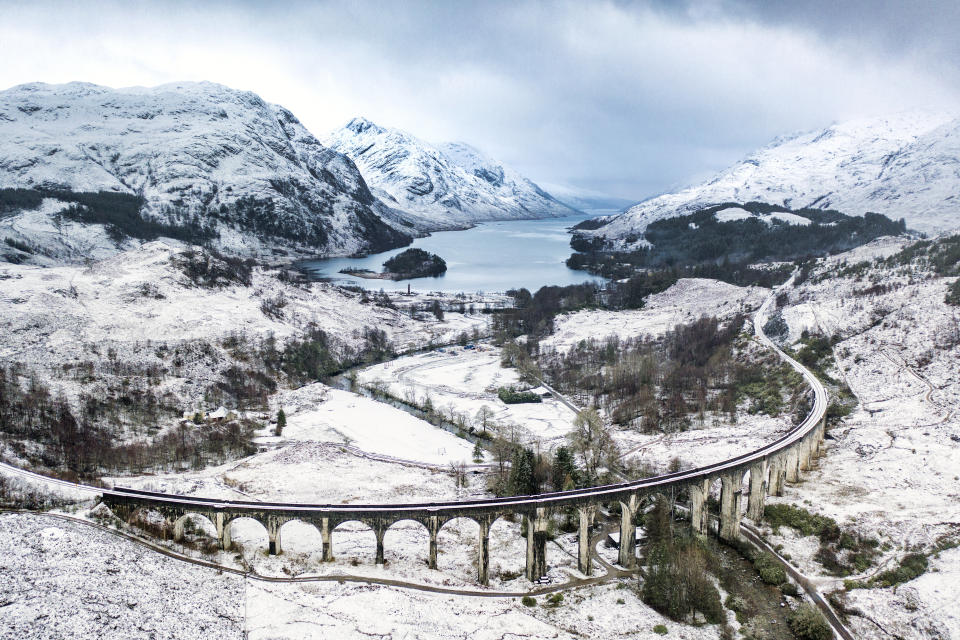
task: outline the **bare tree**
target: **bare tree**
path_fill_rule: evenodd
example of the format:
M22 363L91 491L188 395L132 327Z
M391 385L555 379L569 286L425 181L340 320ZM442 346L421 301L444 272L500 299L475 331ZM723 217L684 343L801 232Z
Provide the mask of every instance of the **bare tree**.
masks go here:
M476 413L476 419L480 424L482 431L486 431L489 423L495 412L487 405L483 405Z
M467 478L465 466L464 462L454 462L452 461L449 463L450 467L450 471L453 476L455 481L455 485L457 489L464 488L467 486Z
M595 483L598 479L601 468L606 468L609 473L615 471L618 463L619 452L610 430L596 410L591 408L581 411L574 420L573 429L567 436L573 450L581 460L588 483Z

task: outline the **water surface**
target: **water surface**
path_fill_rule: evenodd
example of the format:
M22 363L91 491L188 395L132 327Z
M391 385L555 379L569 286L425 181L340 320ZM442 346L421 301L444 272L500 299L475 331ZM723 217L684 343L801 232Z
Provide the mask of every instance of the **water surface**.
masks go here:
M569 228L584 219L598 215L594 212L578 216L540 220L505 221L483 223L469 230L437 232L428 237L415 239L412 246L438 255L446 261L448 271L442 276L395 281L362 278L339 273L343 269L368 269L380 273L384 261L402 251L407 247L359 258L332 258L302 262L301 266L314 278L324 278L342 284L350 284L373 290L406 290L408 282L413 290L452 292L503 292L510 289L524 287L533 292L543 286L578 284L586 281L603 282L601 278L567 268L563 261L571 254Z

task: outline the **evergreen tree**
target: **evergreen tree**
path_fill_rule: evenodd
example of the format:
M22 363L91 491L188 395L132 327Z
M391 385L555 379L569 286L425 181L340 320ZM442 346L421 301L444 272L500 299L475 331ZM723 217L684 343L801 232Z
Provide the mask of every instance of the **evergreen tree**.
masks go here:
M552 473L551 482L554 490L560 491L576 487L577 473L572 453L568 447L564 446L559 446L555 452L552 467Z
M658 495L655 502L654 508L645 515L645 527L646 533L652 544L663 543L669 543L672 539L672 521L669 504L666 498L662 495Z
M484 456L482 448L479 440L477 440L474 447L473 452L473 461L478 464L483 462Z
M960 306L960 279L956 279L948 288L948 291L945 300L946 304L954 306Z
M277 421L275 431L275 435L280 436L282 432L286 425L286 416L283 408L280 408L277 415Z
M536 461L533 451L527 448L521 447L517 447L514 452L513 460L510 474L509 487L511 495L528 495L537 493L536 483L534 477L534 469Z
M795 636L801 640L829 640L834 637L831 628L821 613L811 604L803 603L788 616L788 625Z
M530 469L530 473L525 493L529 495L540 493L540 482L538 479L538 468L540 464L539 456L535 455L533 451L528 448L524 448L524 456L526 460L526 466Z

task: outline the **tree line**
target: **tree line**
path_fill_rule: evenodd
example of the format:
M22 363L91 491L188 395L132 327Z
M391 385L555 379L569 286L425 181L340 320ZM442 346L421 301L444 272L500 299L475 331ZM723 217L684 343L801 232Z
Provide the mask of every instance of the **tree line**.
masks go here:
M0 366L0 436L17 456L30 462L32 466L50 469L72 478L91 478L106 472L140 472L153 469L181 468L220 462L235 456L248 455L254 450L250 441L253 425L238 422L221 425L196 425L182 423L153 437L121 441L116 430L118 414L127 404L142 409L152 403L131 396L103 397L81 394L78 407L72 407L65 397L53 394L48 386L18 365ZM157 409L169 419L180 413L168 404Z

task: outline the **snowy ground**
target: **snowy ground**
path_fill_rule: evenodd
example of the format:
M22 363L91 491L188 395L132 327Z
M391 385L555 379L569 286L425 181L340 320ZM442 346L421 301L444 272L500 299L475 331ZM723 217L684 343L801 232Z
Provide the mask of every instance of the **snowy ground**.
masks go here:
M272 405L283 408L287 416L287 426L280 437L268 437L261 440L275 444L302 441L340 442L369 453L438 465L446 465L451 462L472 463L473 446L470 442L429 424L401 410L358 394L336 389L317 383L294 390L280 393L272 399Z
M252 639L281 637L354 639L374 637L396 639L404 638L501 640L508 638L550 639L583 637L652 639L662 637L652 631L656 624L667 625L669 637L695 640L720 637L715 626L697 628L673 623L645 607L630 589L603 586L566 594L563 603L555 608L545 606L543 597L534 608L523 607L517 599L480 599L431 594L375 586L359 588L342 585L276 585L256 584L256 604L250 608L250 635Z
M956 530L960 517L955 439L960 436L957 350L934 349L952 325L955 311L942 304L946 283L901 275L888 277L902 286L882 296L853 296L869 282L807 283L793 293L784 312L793 336L818 327L844 339L836 348L840 372L861 402L857 410L830 434L827 457L782 499L830 515L843 524L892 544L883 563ZM420 322L319 285L289 291L292 305L282 320L263 317L256 288L200 293L183 286L168 271L168 251L157 243L117 258L115 278L97 269L8 267L0 291L13 302L0 320L21 330L0 332L0 351L41 364L77 356L78 344L131 344L144 335L202 336L230 323L287 336L312 317L336 335L351 337L350 313L391 331L397 341L450 338L477 325L481 318L448 313L445 323ZM457 488L446 464L471 459L472 444L392 407L358 395L315 384L272 396L271 411L284 407L288 423L281 437L264 432L258 441L266 450L239 462L193 472L118 479L120 484L193 495L327 503L374 503L464 498L486 493L484 475L470 472L467 488ZM717 627L692 628L668 622L638 602L632 592L609 585L571 593L558 609L524 607L514 600L456 597L387 587L329 583L273 584L248 582L246 603L249 637L528 637L654 637L652 625L664 622L676 638L717 638ZM77 602L84 616L101 614L85 583L49 579L46 573L61 565L106 585L100 595L136 593L136 609L162 611L161 593L170 588L157 574L184 575L169 607L197 599L199 609L242 605L239 585L221 574L219 582L194 580L187 569L159 570L167 560L66 523L41 536L23 516L0 516L0 544L17 549L20 536L68 541L20 558L3 556L0 571L14 576L20 592L35 594L32 612L52 601ZM321 563L319 532L296 521L282 527L282 556L266 556L266 531L254 521L238 520L231 531L239 549L211 558L235 567L245 563L268 575L356 575L400 579L423 585L475 590L477 524L455 519L440 532L440 572L426 569L428 535L418 523L399 522L385 535L386 567L374 565L374 534L360 523L344 523L334 531L334 563ZM552 397L539 404L506 406L496 398L497 387L517 383L516 371L501 368L499 350L485 346L478 350L447 349L408 356L360 371L359 382L423 404L425 397L445 413L465 414L473 425L482 406L492 408L494 424L521 426L527 439L549 447L567 434L575 413ZM757 307L765 291L685 279L635 313L583 312L560 319L553 343L560 349L586 337L660 335L677 323L707 314L724 316ZM954 549L931 561L932 571L897 590L856 590L849 600L866 614L851 620L858 637L884 637L866 615L908 638L960 637L955 608L960 556ZM616 432L624 456L662 471L674 456L689 467L741 454L781 435L787 420L743 416L735 426L709 416L691 430L669 436ZM524 543L518 522L497 521L491 531L491 586L507 590L523 590ZM829 591L839 581L817 573L816 542L784 533L779 539L799 567ZM574 537L562 534L547 548L551 579L558 583L577 576ZM128 602L107 600L110 636L125 637ZM167 305L123 297L154 275ZM35 620L21 610L16 619L32 620L50 637L81 637L52 619ZM103 577L90 564L146 566L146 587L138 591L138 570L120 569ZM896 251L893 245L862 248L850 262ZM223 634L236 633L237 615L220 623ZM10 614L19 602L0 608L0 623ZM126 563L133 553L153 560ZM211 525L198 517L197 524L210 535ZM210 594L236 594L215 603ZM109 311L118 304L125 311L113 318ZM37 322L37 338L26 328Z
M114 483L171 492L224 497L251 496L255 499L319 503L377 502L449 499L483 490L478 478L479 487L457 490L448 468L449 462L470 462L473 446L468 442L398 409L356 394L327 387L318 383L278 394L273 403L283 407L288 417L287 427L280 436L266 435L258 439L264 451L242 460L193 472L114 478Z
M524 607L517 598L470 597L424 592L395 587L331 582L268 583L194 566L150 552L130 542L79 524L37 516L0 514L0 544L21 553L3 555L0 568L5 581L0 603L0 638L99 638L123 640L141 638L190 640L214 637L235 638L378 638L399 640L408 638L551 639L563 637L623 637L649 639L660 637L652 631L656 624L666 624L670 636L690 640L712 640L719 636L716 626L697 628L673 623L641 604L631 588L622 589L613 584L568 592L558 607L548 607L541 596L536 607Z
M728 459L754 450L784 435L793 426L788 418L740 413L737 423L731 424L726 416L719 416L715 419L708 416L702 425L696 419L689 430L670 434L645 434L628 430L616 431L615 437L620 447L623 459L648 465L657 471L665 473L671 460L678 457L683 468L693 468Z
M357 378L362 385L385 389L393 396L422 404L428 396L433 406L474 417L483 405L495 411L491 420L499 426L516 425L526 442L539 443L546 451L563 442L570 430L575 413L564 404L551 397L541 403L506 405L496 397L497 387L518 384L517 371L500 367L500 348L484 345L482 351L455 348L409 356L364 369ZM556 334L542 341L542 347L567 348L586 338L602 339L611 335L659 337L681 322L693 320L705 314L723 318L758 308L770 291L756 287L744 288L706 279L683 279L665 292L651 297L644 309L635 311L584 311L558 317ZM702 424L695 419L691 430L674 434L644 434L630 430L617 431L615 435L624 457L664 471L672 458L679 457L685 467L711 463L749 451L780 436L791 425L787 419L742 414L737 424L730 424L728 418L707 416Z
M191 565L165 557L87 526L36 516L4 514L0 516L0 544L7 551L0 556L0 574L4 583L0 600L0 639L53 638L169 639L218 637L243 638L243 608L244 588L242 578Z
M68 208L68 203L52 198L44 198L40 207L34 210L23 211L16 215L6 215L0 219L0 237L15 239L28 244L40 250L30 256L30 263L53 265L69 260L81 262L85 259L104 259L117 254L118 244L109 237L103 225L90 225L73 222L66 218L60 218L59 223L55 222L55 215ZM128 248L135 246L135 242L128 239L123 241L121 247ZM44 253L59 256L58 258L47 257Z
M622 339L640 337L656 338L671 330L678 324L687 323L706 315L726 319L737 313L747 313L759 307L770 291L759 287L739 287L714 280L694 278L681 280L665 291L647 298L643 309L617 312L600 310L587 310L561 316L556 319L554 334L541 342L542 348L552 347L560 351L565 351L582 340L591 339L601 340L609 336L616 336Z
M783 500L835 518L838 523L891 545L880 561L887 569L908 551L929 550L938 537L960 534L960 497L958 493L960 425L960 378L960 348L948 348L947 336L956 331L959 312L943 303L947 280L885 269L874 273L880 282L895 285L893 291L879 295L855 295L853 291L871 286L870 279L832 279L817 283L805 283L792 295L784 314L794 337L806 328L843 338L835 348L839 372L859 400L859 406L827 439L827 454L801 484L788 488ZM955 615L960 593L956 588L960 556L955 550L942 553L925 575L896 589L855 590L850 593L851 602L866 615L850 619L859 638L889 637L865 617L874 618L890 632L905 638L960 638L960 619ZM823 575L823 569L811 559L818 548L816 540L787 535L770 539L783 544L796 564L823 584L825 591L839 586L840 580ZM894 253L903 242L882 240L850 253L832 257L830 263L852 263Z
M301 334L309 324L316 324L338 344L358 348L365 326L384 330L398 351L453 341L463 332L485 331L488 315L447 313L442 323L429 313L416 320L403 308L391 309L361 302L361 296L322 283L296 284L281 281L276 273L255 268L251 287L237 285L215 289L194 287L170 261L180 250L177 246L158 241L85 266L73 265L49 267L0 264L0 361L21 363L50 385L54 393L75 401L81 392L94 393L112 380L120 385L120 377L148 385L158 397L168 394L187 411L216 409L203 403L204 393L224 369L243 362L223 342L229 337L241 336L252 344L273 335L279 343ZM92 382L65 366L91 362L96 376ZM267 315L262 304L281 300L279 314ZM405 299L406 307L416 302L428 302L435 297L420 295ZM442 300L453 305L463 301L451 296ZM149 379L145 373L151 368L162 373ZM499 304L503 301L470 301L481 307L486 303Z
M399 349L415 348L433 340L437 342L454 339L462 331L485 327L484 319L453 313L444 322L412 320L408 315L393 310L359 302L359 296L322 284L295 285L279 282L275 276L257 270L251 287L235 286L219 289L194 288L169 261L178 249L159 240L86 267L75 266L41 267L8 264L0 268L0 294L10 306L0 319L6 326L0 352L5 358L44 362L73 359L84 345L98 344L103 349L114 343L158 341L164 338L214 340L232 333L249 333L253 338L272 334L282 340L314 321L333 336L346 341L356 340L355 331L367 325L386 330ZM266 316L261 309L261 301L281 295L287 300L280 318ZM153 285L145 294L144 285Z
M862 617L854 617L852 626L861 637L877 637L892 632L906 638L944 638L951 639L960 637L960 612L957 607L960 581L960 549L952 549L931 560L931 568L927 573L896 589L854 590L849 596L849 605L865 612L872 620Z
M836 349L840 375L859 398L858 409L830 434L827 457L781 500L832 516L842 525L890 544L879 565L887 569L909 550L927 549L941 536L960 533L960 499L956 491L958 474L957 441L960 436L960 386L955 375L960 368L959 349L938 347L957 326L957 311L942 303L949 280L886 272L878 274L879 281L898 285L888 294L865 296L853 293L871 285L871 281L846 279L804 284L793 292L784 313L793 340L805 329L843 337ZM898 589L854 590L849 599L865 613L850 622L861 637L884 637L870 618L889 624L905 638L960 637L955 610L958 594L950 586L960 568L956 552L943 552L927 574ZM754 298L733 286L687 280L656 299L644 310L626 313L582 312L559 319L557 333L550 341L560 349L587 337L661 335L679 320L755 307L764 293L759 289ZM780 435L788 426L787 421L744 416L737 425L716 424L708 417L703 427L670 436L648 436L622 431L616 435L626 455L662 470L672 457L679 457L685 466L707 463L749 450ZM464 356L424 355L366 373L366 381L388 384L392 394L415 388L414 396L436 388L442 401L463 408L500 374L494 353ZM813 558L819 542L785 532L771 541L782 544L798 566L826 590L840 587L840 580L825 575ZM828 265L885 257L901 249L904 241L885 239L826 261Z
M506 405L496 395L499 387L520 384L516 369L508 369L500 367L500 349L483 345L480 349L468 350L453 348L404 357L364 369L357 378L361 385L386 389L390 395L422 406L428 397L434 408L442 409L447 416L452 412L465 415L479 431L478 413L484 406L492 411L491 421L506 434L514 430L520 440L529 443L539 442L548 448L566 436L576 415L573 410L553 397L545 397L541 403Z

